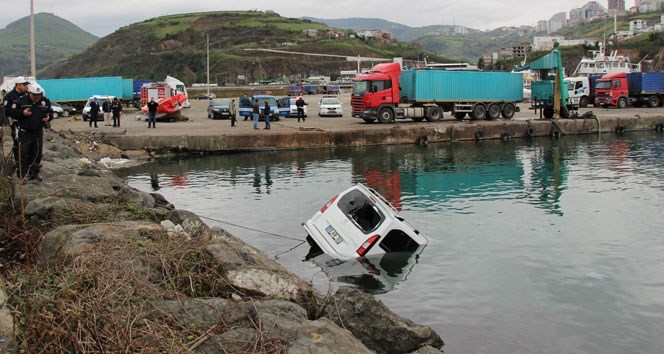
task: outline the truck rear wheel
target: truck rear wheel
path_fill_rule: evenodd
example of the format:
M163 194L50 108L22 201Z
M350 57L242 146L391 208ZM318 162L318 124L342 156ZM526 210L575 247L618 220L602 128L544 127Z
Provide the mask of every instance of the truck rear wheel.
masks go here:
M659 96L654 95L649 97L648 102L649 107L654 108L659 107L661 104L661 100L659 97Z
M627 105L627 100L623 97L622 97L618 99L617 104L617 108L620 109L624 109Z
M388 123L392 123L394 119L394 115L393 111L389 108L384 108L379 111L378 118L379 122L384 124Z
M454 115L455 118L459 120L461 120L466 116L466 112L455 112Z
M513 103L508 103L504 105L502 109L502 117L506 119L510 119L514 116L516 109Z
M443 113L442 112L441 108L437 106L431 106L433 107L429 107L427 117L426 116L427 121L432 122L440 121L442 118Z
M373 118L363 118L363 120L367 123L372 123L376 120Z
M489 120L495 120L499 118L501 114L501 110L499 105L494 103L494 104L489 105L489 106L486 113L486 118Z
M478 120L484 119L486 115L486 107L482 104L478 104L473 105L472 111L470 114L471 119Z
M420 122L424 120L424 117L412 117L412 120L416 122Z

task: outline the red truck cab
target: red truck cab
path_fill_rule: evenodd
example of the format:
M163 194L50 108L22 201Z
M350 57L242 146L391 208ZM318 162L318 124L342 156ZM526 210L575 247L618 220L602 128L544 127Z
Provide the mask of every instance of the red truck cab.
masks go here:
M353 80L353 88L351 100L352 112L352 117L361 117L372 120L375 119L379 108L387 105L396 106L399 102L399 77L401 73L401 67L399 63L385 63L378 64L372 68L372 71L366 74L358 74Z
M629 101L629 91L627 77L626 73L618 73L606 74L596 81L595 86L595 100L596 104L606 107L610 105L619 108L625 108Z

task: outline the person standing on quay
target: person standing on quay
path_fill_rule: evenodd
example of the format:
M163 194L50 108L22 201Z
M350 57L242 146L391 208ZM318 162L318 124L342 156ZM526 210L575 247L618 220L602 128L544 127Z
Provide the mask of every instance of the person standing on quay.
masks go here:
M120 118L122 110L122 106L120 100L119 102L118 98L114 98L114 99L111 105L111 108L113 120L113 127L120 127Z
M299 123L301 118L303 122L305 121L304 112L304 107L306 104L302 96L303 95L298 95L296 99L297 115L298 121Z
M253 123L254 129L259 129L258 126L258 122L260 113L260 109L257 99L253 104L252 106L253 110Z
M98 115L100 111L100 107L96 97L95 97L90 104L90 120L89 125L91 128L94 121L94 127L96 128L98 127L97 123L98 119Z
M237 124L236 112L235 105L235 101L236 100L232 99L230 105L231 123L231 127L235 127Z
M270 128L270 115L271 111L269 103L268 103L266 99L264 106L263 111L265 118L265 129L269 130Z
M50 100L44 96L44 91L41 86L35 83L30 85L27 96L21 97L16 103L16 107L12 113L18 127L19 154L20 158L18 171L18 177L23 182L27 176L30 180L43 181L39 175L43 149L43 129L45 125L53 119L53 114Z
M156 103L153 96L152 98L151 96L150 100L147 105L148 109L148 129L152 125L153 128L156 128L156 116L158 105L157 101Z
M7 93L3 97L3 105L5 117L10 121L10 130L13 141L12 151L16 165L18 166L19 160L18 128L18 126L13 119L13 110L16 108L15 103L22 97L27 95L28 86L30 84L24 77L20 76L14 80L14 89Z
M111 112L111 102L107 99L103 101L102 106L103 115L105 126L110 126Z

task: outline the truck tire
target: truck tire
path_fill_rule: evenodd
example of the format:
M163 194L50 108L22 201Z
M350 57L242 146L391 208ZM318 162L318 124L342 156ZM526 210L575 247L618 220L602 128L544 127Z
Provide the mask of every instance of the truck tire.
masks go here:
M480 120L485 118L486 114L486 108L484 104L478 103L473 106L472 111L470 114L471 119L476 120Z
M440 107L436 106L431 106L433 107L429 107L427 114L426 120L430 122L436 122L441 120L443 115L442 109Z
M584 96L581 96L579 100L579 107L582 108L586 108L588 106L589 102L589 101L588 97Z
M466 112L455 112L454 115L455 118L459 120L461 120L466 116Z
M376 120L373 118L363 118L363 120L367 123L372 123Z
M412 117L411 119L416 122L420 122L424 120L424 117Z
M501 110L499 105L494 103L489 105L486 114L486 119L491 120L495 120L501 117Z
M543 116L548 119L553 118L555 113L553 107L545 107L543 110Z
M620 109L624 109L627 105L627 101L624 97L620 97L617 102L617 108Z
M502 109L502 117L506 119L510 119L513 118L516 110L515 105L512 103L508 103L504 105Z
M652 95L654 96L650 96L648 100L648 104L650 108L655 108L660 106L661 104L661 99L658 97L660 96Z
M379 111L378 116L378 121L383 124L390 123L392 123L394 119L394 115L393 111L389 108L384 108Z

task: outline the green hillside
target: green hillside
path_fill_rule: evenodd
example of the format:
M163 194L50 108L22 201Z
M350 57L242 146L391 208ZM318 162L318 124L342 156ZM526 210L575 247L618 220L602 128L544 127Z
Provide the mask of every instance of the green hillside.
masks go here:
M37 13L35 17L35 44L36 62L38 68L54 61L83 50L96 41L99 38L85 31L68 21L49 13ZM25 17L11 23L5 28L0 30L0 77L7 75L19 75L30 74L30 56L29 17Z
M373 41L365 41L347 36L335 39L326 34L329 29L326 25L306 20L282 17L273 12L243 11L239 12L215 12L184 14L155 18L124 27L103 38L82 52L46 68L40 75L53 78L79 76L120 75L128 78L161 80L167 75L175 76L188 84L206 81L206 33L210 41L210 80L219 84L236 82L238 75L244 75L250 81L288 79L317 75L337 77L340 70L353 70L358 64L346 60L345 56L379 57L386 58L400 57L415 59L422 50L407 44L395 43L386 44ZM254 50L263 49L336 55L341 57L294 55ZM308 37L303 30L318 29L319 37ZM447 61L438 55L437 60ZM371 63L362 63L367 67Z

